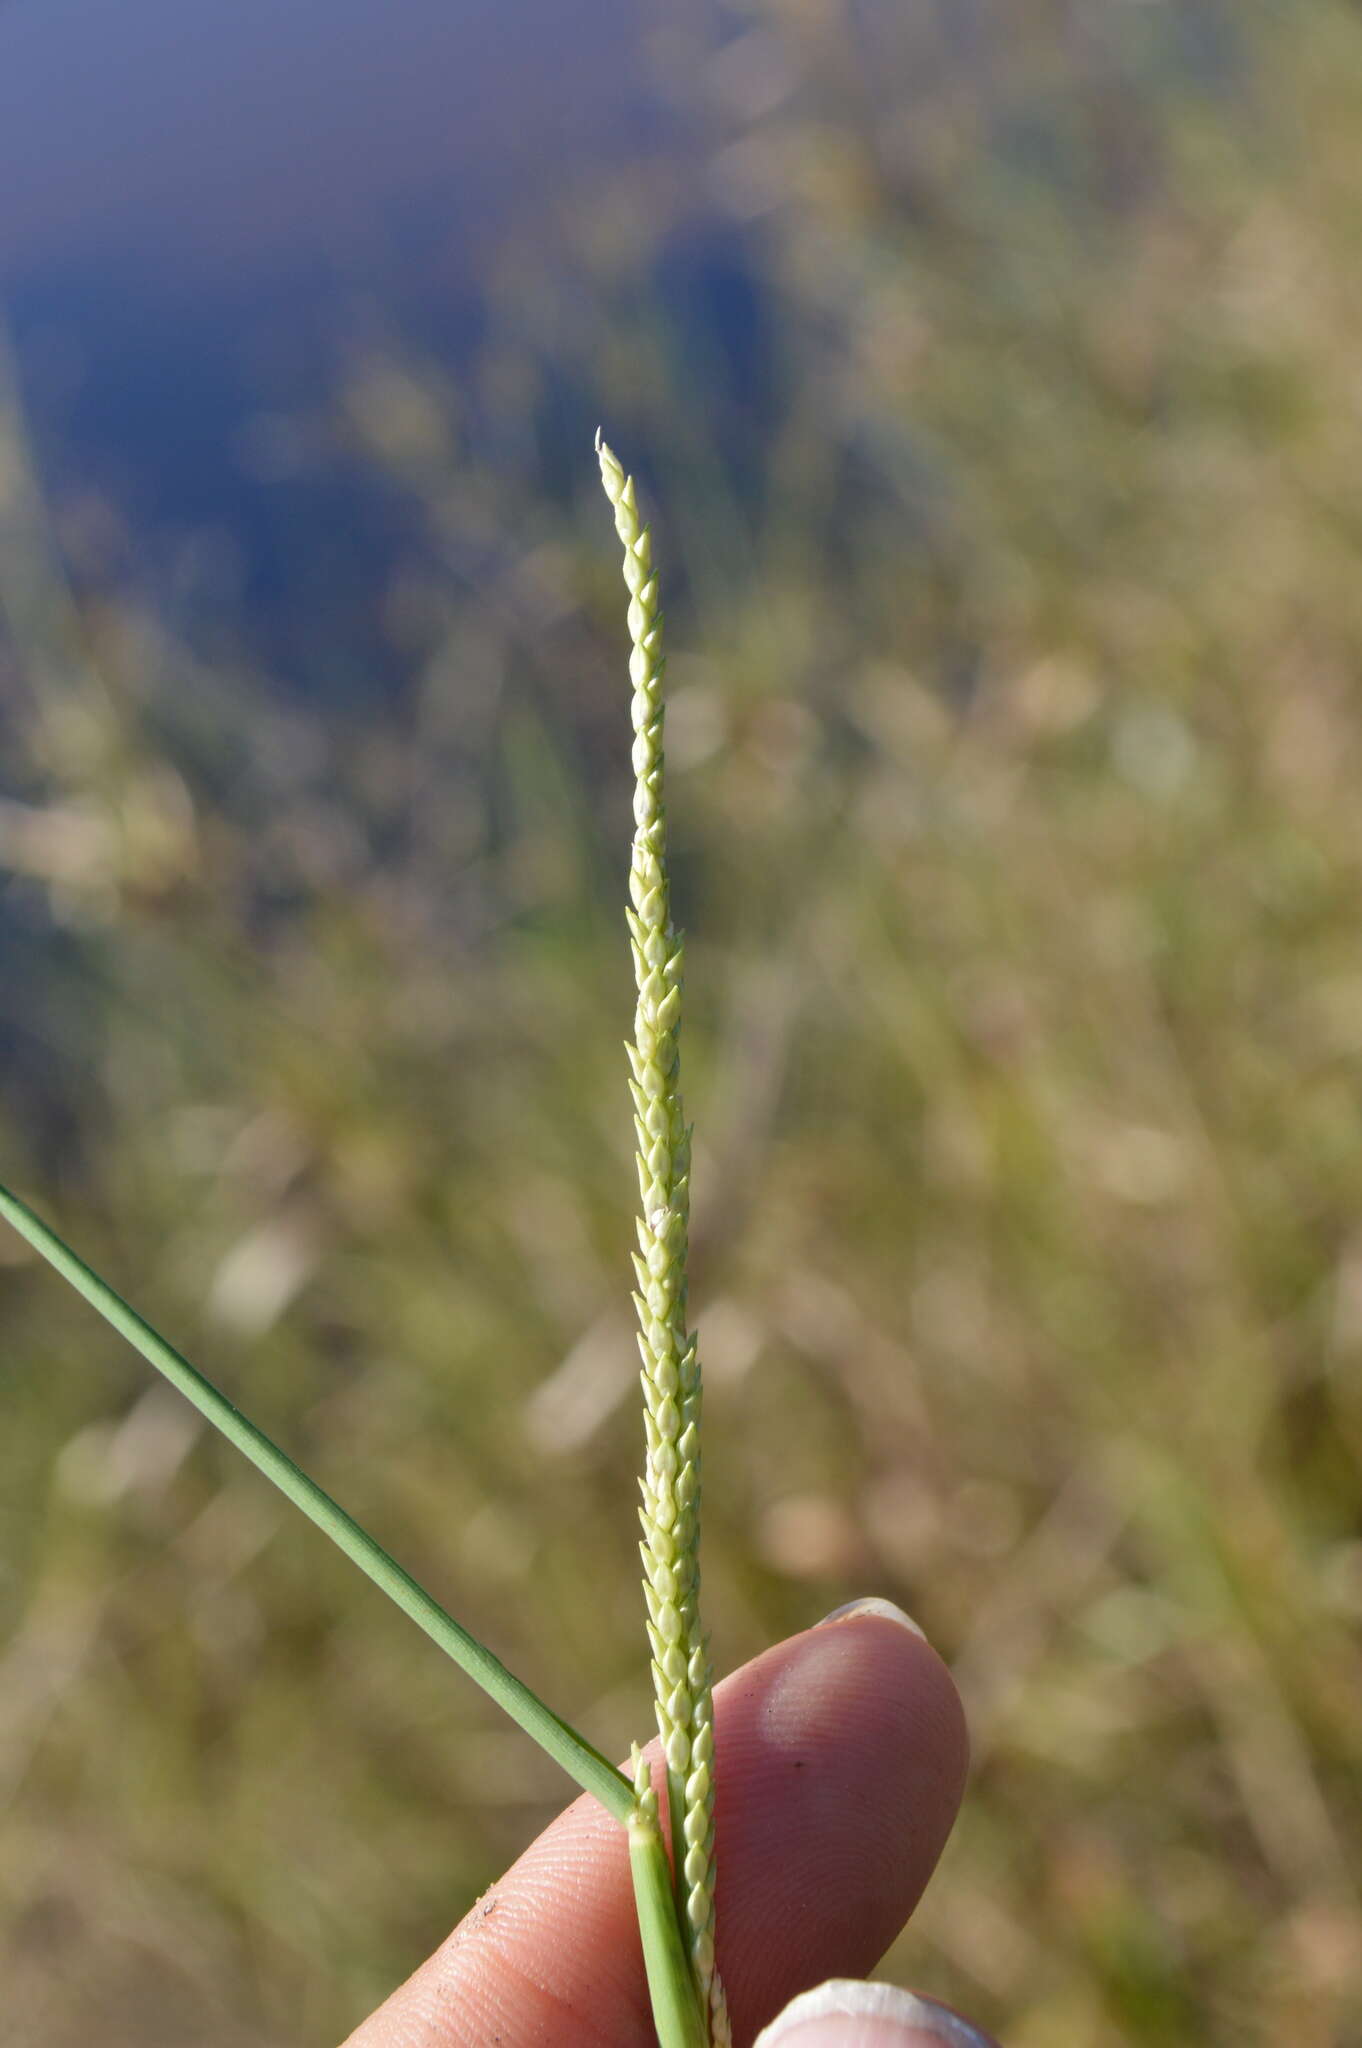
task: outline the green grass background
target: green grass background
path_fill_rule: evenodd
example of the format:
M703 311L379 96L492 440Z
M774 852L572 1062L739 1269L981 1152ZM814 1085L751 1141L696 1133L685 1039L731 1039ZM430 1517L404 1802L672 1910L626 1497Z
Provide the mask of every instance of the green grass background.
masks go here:
M707 136L707 190L756 270L769 329L756 388L659 312L658 253L684 239L696 198L663 147L562 202L488 267L486 343L466 379L395 346L358 357L328 433L384 475L419 538L384 599L410 685L382 710L300 706L232 655L188 650L131 588L74 608L57 569L69 540L31 473L13 406L0 459L7 772L4 1174L551 1702L612 1752L648 1725L632 1514L639 1431L625 1287L633 1185L622 1049L632 1004L623 928L629 785L621 587L589 438L598 416L648 492L670 603L675 894L688 946L687 1099L697 1125L694 1302L707 1370L705 1606L722 1668L861 1590L899 1599L955 1667L975 1732L975 1781L939 1880L887 1970L974 2013L1014 2048L1362 2040L1362 812L1361 21L1344 5L881 8L750 0L722 29L682 8L656 29L656 70ZM7 1242L0 1418L0 1884L8 2040L29 2048L260 2048L337 2039L426 1952L563 1797L554 1771L22 1250Z

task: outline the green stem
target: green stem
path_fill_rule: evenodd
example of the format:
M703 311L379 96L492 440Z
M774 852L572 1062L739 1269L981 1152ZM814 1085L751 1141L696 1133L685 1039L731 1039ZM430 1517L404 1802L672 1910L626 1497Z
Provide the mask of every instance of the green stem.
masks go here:
M639 1925L659 2048L709 2048L710 2036L707 2018L701 2010L695 1981L677 1915L670 1865L657 1823L636 1810L629 1824L630 1857Z
M360 1525L123 1300L17 1197L0 1185L0 1214L123 1336L436 1643L585 1790L594 1795L618 1821L629 1822L636 1796L624 1775L505 1668L495 1656L454 1620Z

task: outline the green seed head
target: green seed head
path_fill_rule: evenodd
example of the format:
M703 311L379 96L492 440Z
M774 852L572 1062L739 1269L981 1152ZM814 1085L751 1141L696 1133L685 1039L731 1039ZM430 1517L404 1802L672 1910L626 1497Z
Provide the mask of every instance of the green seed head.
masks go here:
M698 1621L701 1385L696 1345L685 1323L691 1137L681 1107L679 1050L684 942L671 923L664 793L664 717L662 623L649 532L640 522L634 484L599 434L595 446L623 551L631 650L634 798L628 925L637 991L633 1045L629 1049L641 1209L634 1262L645 1412L645 1466L641 1484L642 1556L659 1730L666 1760L680 1914L714 2044L730 2039L723 1993L714 1968L714 1872L712 1686L707 1646Z

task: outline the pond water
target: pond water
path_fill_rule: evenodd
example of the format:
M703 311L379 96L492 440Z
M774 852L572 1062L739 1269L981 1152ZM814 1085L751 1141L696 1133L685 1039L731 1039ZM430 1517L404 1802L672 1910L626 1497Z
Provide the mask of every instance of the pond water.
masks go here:
M233 599L258 622L306 597L319 575L352 572L378 542L374 508L347 496L335 474L320 488L280 490L252 437L252 420L316 401L335 371L337 336L358 318L447 354L475 321L479 271L508 227L557 202L575 179L655 146L661 113L648 87L648 10L612 0L294 0L146 0L111 8L99 0L0 0L0 322L9 333L39 472L52 495L91 492L116 505L141 563L154 566L173 536L200 535L234 561Z

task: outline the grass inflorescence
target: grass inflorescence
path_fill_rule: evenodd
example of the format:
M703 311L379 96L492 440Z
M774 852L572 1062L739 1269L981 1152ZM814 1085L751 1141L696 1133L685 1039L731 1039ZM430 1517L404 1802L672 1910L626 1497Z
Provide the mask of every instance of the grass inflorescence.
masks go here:
M658 1727L663 1747L679 1902L697 1984L716 2044L729 2040L726 2004L714 1960L714 1871L712 1673L699 1617L699 1575L701 1379L696 1339L685 1326L691 1142L681 1098L679 1041L684 946L671 918L664 783L664 719L662 624L649 530L640 519L634 482L598 434L601 475L624 551L624 577L628 588L635 794L628 919L637 992L634 1038L629 1048L641 1209L634 1259L646 1435L641 1544Z

